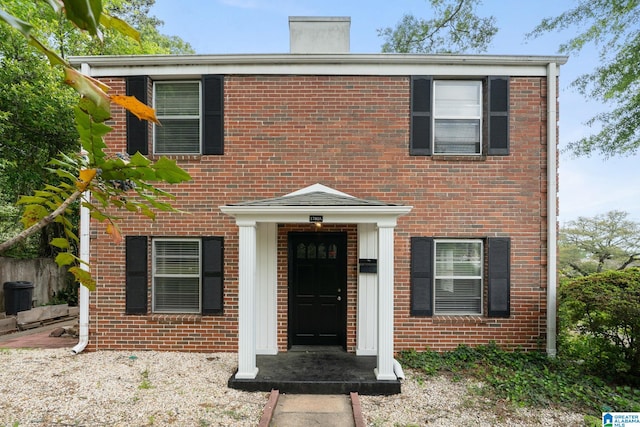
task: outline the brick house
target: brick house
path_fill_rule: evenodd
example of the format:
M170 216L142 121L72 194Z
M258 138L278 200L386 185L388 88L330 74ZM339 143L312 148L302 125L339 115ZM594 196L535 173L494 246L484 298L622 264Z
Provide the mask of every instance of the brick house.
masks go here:
M253 378L257 375L256 355L284 352L296 345L336 345L355 355L377 355L377 379L395 379L393 353L405 349L449 350L460 344L476 345L495 341L499 346L555 352L557 80L564 56L349 54L349 19L290 18L291 54L98 57L75 57L72 62L119 93L134 95L156 109L161 128L114 110L107 143L114 153L139 151L151 158L167 155L191 174L193 181L166 189L178 196L174 205L187 213L160 213L154 223L132 214L120 221L125 241L118 245L91 230L90 257L98 284L88 303L89 349L143 349L238 353L238 378Z

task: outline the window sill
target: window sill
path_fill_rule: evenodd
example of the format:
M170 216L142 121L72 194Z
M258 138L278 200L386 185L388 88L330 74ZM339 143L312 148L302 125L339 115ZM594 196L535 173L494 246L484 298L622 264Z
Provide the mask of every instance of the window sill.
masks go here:
M431 158L434 161L456 161L460 162L465 161L470 161L474 162L479 161L487 161L487 155L456 155L438 154L436 155L432 155Z
M157 313L149 315L149 319L160 324L194 324L202 322L202 314L163 314Z
M489 319L478 315L436 315L432 317L432 323L442 325L453 324L458 325L462 324L473 325L483 325L489 323Z

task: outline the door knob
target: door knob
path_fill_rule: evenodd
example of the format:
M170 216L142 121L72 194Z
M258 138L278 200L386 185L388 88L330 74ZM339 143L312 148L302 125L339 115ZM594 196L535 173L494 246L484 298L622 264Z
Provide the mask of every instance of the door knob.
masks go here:
M340 301L341 301L341 296L337 296L337 300Z

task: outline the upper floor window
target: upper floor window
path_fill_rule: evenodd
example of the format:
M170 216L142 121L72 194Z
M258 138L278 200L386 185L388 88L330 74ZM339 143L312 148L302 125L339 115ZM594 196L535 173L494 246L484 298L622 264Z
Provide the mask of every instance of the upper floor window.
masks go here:
M154 106L156 110L156 116L162 125L154 125L154 154L201 154L201 90L199 81L177 81L175 82L154 82Z
M433 119L433 153L438 154L481 154L482 104L482 86L480 81L468 81L443 80L434 82Z
M126 79L126 93L137 98L145 104L148 100L148 93L152 93L153 105L161 125L154 125L152 142L154 154L199 155L222 155L224 151L224 75L204 75L200 79L161 81L151 83L149 76L131 76ZM145 156L149 153L148 123L127 112L127 151L130 155L139 152Z
M411 76L411 110L410 155L509 155L509 77L490 76L486 79L466 80L436 80L428 76Z

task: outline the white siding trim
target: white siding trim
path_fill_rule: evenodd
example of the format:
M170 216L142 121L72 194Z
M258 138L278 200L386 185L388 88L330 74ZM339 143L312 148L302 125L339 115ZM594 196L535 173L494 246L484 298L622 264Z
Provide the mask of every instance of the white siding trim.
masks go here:
M265 355L274 355L278 354L277 341L277 225L273 223L257 223L257 255L256 300L256 354Z
M377 355L377 311L378 307L377 300L377 284L378 280L377 273L358 273L357 310L357 331L356 354L360 356L371 355ZM375 224L358 224L358 258L371 259L377 259L377 232Z

